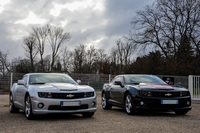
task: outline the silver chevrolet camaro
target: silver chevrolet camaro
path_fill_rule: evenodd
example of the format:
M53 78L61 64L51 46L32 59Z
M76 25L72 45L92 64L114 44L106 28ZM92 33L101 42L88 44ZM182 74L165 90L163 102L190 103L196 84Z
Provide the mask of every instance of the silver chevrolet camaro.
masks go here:
M20 111L18 110L22 110L25 112L25 116L28 120L33 119L35 115L41 114L56 113L72 113L81 114L85 117L92 117L96 110L96 95L95 91L92 87L85 85L80 85L72 79L69 75L65 74L51 73L28 73L30 74L25 74L21 80L18 80L18 82L13 84L11 88L9 97L10 109L9 107L11 113L16 113Z

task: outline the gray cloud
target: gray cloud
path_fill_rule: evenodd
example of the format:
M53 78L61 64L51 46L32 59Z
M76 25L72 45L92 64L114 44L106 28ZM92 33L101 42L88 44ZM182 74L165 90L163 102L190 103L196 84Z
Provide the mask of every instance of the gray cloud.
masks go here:
M115 41L120 38L125 34L131 29L130 21L134 16L136 11L141 10L148 4L152 4L155 0L128 0L124 1L120 0L90 0L92 1L84 0L44 0L12 0L6 5L0 6L4 8L3 12L0 9L0 50L9 53L11 59L19 56L24 57L25 55L22 45L22 38L27 35L33 26L38 26L40 27L48 23L52 24L56 26L62 26L64 30L71 33L72 37L66 44L71 49L80 44L89 45L93 45L98 48L105 49L108 53L115 45ZM35 20L32 21L32 23L20 23L30 15L30 13L45 23L39 23ZM62 9L61 6L72 3L73 2L77 2L77 6L79 8L74 11L72 6L69 8L63 7ZM58 7L60 4L60 12L56 12L55 7L55 3ZM81 5L80 6L78 2L88 2ZM97 3L92 4L93 1ZM102 9L99 8L102 7Z

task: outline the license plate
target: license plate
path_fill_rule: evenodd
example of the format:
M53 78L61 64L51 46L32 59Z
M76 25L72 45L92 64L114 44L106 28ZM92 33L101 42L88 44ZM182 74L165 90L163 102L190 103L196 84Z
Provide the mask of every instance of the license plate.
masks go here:
M80 101L76 102L67 102L61 101L61 106L80 106L81 104L81 102Z
M178 104L178 100L161 100L161 104Z

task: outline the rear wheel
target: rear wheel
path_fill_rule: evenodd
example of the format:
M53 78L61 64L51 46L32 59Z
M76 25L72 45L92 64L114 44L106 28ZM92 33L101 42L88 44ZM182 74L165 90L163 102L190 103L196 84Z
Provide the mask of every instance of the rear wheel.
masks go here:
M19 111L19 109L15 107L13 102L13 98L12 94L10 94L9 99L9 107L10 113L18 113Z
M175 113L178 115L183 115L187 114L188 110L175 110Z
M135 106L134 105L132 97L130 93L129 92L126 96L125 101L125 105L126 113L129 115L136 114Z
M94 114L94 112L86 112L81 114L83 115L81 116L86 117L92 117Z
M29 120L33 119L34 117L33 113L32 112L32 107L31 100L29 95L27 95L25 99L25 117Z
M106 95L104 91L102 94L102 101L101 99L102 107L103 109L108 110L112 108L112 104L111 106L107 101Z

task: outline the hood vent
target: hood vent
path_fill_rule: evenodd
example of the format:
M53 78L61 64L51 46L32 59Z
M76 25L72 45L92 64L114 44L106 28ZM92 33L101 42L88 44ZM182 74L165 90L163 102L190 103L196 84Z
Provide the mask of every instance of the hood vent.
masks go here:
M170 89L164 88L166 89L157 89L160 90L166 90L164 91L175 90L170 88L168 88Z
M79 89L60 89L60 91L77 91Z

